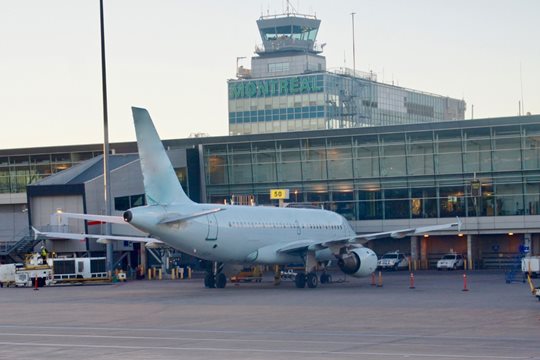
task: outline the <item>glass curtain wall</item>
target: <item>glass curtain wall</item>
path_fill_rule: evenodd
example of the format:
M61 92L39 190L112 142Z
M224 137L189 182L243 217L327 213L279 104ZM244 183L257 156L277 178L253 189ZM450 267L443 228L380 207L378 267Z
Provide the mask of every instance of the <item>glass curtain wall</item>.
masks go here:
M517 216L527 214L535 215L540 213L540 125L512 125L457 129L413 131L396 133L364 134L358 131L350 136L306 138L222 145L209 145L205 147L206 176L210 200L220 198L233 190L255 195L259 204L271 204L268 194L271 188L289 188L291 196L289 202L306 202L336 211L351 220L404 219L468 216ZM472 194L472 180L480 182L479 190Z
M44 154L0 156L0 193L25 193L27 185L70 167L93 157L101 154L101 152L69 152L67 153L52 153Z

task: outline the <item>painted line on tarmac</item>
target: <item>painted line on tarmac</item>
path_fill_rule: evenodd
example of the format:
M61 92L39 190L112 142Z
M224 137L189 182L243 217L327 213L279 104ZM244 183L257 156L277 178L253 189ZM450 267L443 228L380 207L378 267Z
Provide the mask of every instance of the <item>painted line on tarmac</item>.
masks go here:
M269 350L251 348L247 349L220 348L214 347L181 347L159 346L135 346L113 345L88 345L66 344L41 343L37 344L25 342L0 342L0 345L13 346L29 347L70 348L105 349L132 350L150 350L154 351L159 350L209 352L256 353L294 354L333 355L362 356L375 356L424 358L435 359L439 358L450 359L499 359L503 360L540 359L539 357L523 356L504 356L480 355L435 354L403 353L370 352L326 351L298 350L275 349Z
M299 331L266 331L218 330L188 329L141 328L103 327L61 326L45 326L23 325L0 325L0 328L5 328L57 330L102 331L108 331L115 332L122 331L166 333L192 333L196 334L203 333L240 335L285 335L301 337L306 336L321 336L346 337L387 338L410 339L431 339L454 340L462 340L501 341L514 341L523 342L538 341L537 337L532 337L528 338L524 337L515 338L509 337L494 337L462 336L430 335L425 334L413 335L396 334L388 333L380 334L356 332L324 332L302 331L299 335Z
M73 334L26 333L0 333L0 337L23 337L27 338L31 337L54 338L68 338L126 340L142 340L153 341L157 340L170 341L206 341L236 343L277 343L282 344L286 343L301 344L349 345L352 346L389 346L393 347L416 346L422 345L428 347L450 347L458 345L439 344L435 344L431 342L425 343L416 342L412 343L398 343L392 342L388 343L384 342L378 343L354 340L348 341L327 340L323 339L317 340L306 340L298 339L294 340L252 339L227 338L191 337L171 337L149 336L117 335ZM482 348L489 349L494 349L493 345L483 345L475 344L473 348L478 349ZM516 347L510 346L496 346L497 350L512 350ZM537 345L531 345L529 350L537 350ZM521 346L522 350L525 348Z

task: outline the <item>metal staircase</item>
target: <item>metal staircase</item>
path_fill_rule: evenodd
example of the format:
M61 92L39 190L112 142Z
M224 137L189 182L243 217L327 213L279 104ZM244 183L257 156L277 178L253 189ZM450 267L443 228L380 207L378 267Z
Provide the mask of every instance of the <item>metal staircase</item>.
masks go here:
M1 244L0 251L0 257L8 258L15 262L22 262L26 254L33 251L33 248L43 239L34 237L29 230L25 230L16 236L14 241L9 241Z

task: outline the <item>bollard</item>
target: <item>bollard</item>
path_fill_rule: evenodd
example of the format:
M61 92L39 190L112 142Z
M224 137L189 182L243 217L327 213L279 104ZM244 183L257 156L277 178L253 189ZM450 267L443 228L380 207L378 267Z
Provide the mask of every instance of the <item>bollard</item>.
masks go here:
M36 290L34 291L39 290L38 285L38 278L36 275L35 280L35 285L34 290Z
M469 291L467 287L467 276L464 272L463 276L463 280L464 286L462 290L463 291Z
M187 269L188 267L188 279L191 279L192 275L192 271L191 267L188 266Z
M274 285L276 286L280 285L281 281L281 273L279 265L274 265Z
M414 275L412 271L410 274L410 284L409 289L415 289L414 280Z
M376 286L375 275L374 271L371 275L371 286Z
M152 269L148 269L148 280L152 280Z
M383 272L379 271L378 276L378 281L379 279L377 286L377 287L381 287L383 286L382 279L382 273Z
M162 280L162 270L160 267L158 270L158 279L161 280Z
M184 278L184 268L179 268L179 278L183 280Z

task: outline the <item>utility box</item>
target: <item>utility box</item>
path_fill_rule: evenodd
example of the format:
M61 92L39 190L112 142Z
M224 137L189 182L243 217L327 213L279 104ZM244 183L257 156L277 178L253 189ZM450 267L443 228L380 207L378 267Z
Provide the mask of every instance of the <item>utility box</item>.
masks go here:
M533 277L537 277L540 273L540 256L529 256L531 257L526 257L522 258L521 265L522 271L525 273L530 273L532 278Z

